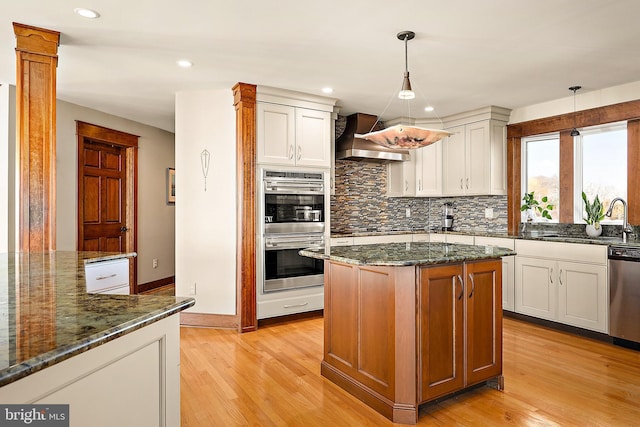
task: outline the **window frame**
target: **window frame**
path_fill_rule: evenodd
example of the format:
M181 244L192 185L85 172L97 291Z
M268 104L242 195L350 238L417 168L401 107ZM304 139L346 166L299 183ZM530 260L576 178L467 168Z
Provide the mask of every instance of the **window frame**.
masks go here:
M607 132L611 131L628 130L627 121L621 121L604 124L591 126L580 129L580 135L573 137L573 160L574 164L573 179L573 224L586 224L583 218L583 201L581 196L583 189L583 136L585 135ZM611 220L606 218L602 223L608 225L621 225L623 220ZM623 198L627 200L629 194L625 194ZM628 179L628 169L627 171L627 181ZM605 210L609 207L605 206Z
M532 142L538 142L548 140L558 140L558 146L560 146L560 132L550 132L550 133L521 137L521 172L520 205L522 205L522 200L528 189L528 164L527 160L528 156L527 143ZM554 206L554 210L557 210L559 216L559 210L561 201L558 199L558 205ZM550 223L560 223L560 219L549 220ZM560 171L558 168L558 183L560 186Z

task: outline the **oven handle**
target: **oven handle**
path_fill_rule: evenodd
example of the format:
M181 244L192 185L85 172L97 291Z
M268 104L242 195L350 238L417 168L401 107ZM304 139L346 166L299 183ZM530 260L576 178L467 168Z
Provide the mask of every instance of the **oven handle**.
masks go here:
M265 249L293 249L300 248L298 249L313 248L322 248L324 245L324 240L295 239L284 241L275 241L265 240Z
M312 184L314 183L298 182L300 183L292 182L280 183L265 181L265 193L300 193L300 190L313 193L323 194L324 190L324 186L322 183Z

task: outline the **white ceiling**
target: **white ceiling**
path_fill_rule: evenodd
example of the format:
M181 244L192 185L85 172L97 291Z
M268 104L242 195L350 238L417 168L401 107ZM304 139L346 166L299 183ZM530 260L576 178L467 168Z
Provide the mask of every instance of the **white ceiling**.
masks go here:
M361 112L380 115L390 101L384 116L440 117L489 105L515 108L569 96L568 86L582 84L584 92L640 80L640 0L315 0L3 0L0 22L0 81L15 84L15 42L12 21L62 32L58 72L58 98L168 130L174 130L174 95L178 91L230 88L238 81L322 95L321 87L332 86L342 114ZM400 88L404 68L404 45L395 35L402 30L416 31L416 38L408 43L410 79L418 95L410 110L392 95ZM92 8L102 14L98 20L87 20L73 13L76 7ZM190 69L177 68L176 59L189 58L195 65ZM427 114L417 109L431 103L437 110Z

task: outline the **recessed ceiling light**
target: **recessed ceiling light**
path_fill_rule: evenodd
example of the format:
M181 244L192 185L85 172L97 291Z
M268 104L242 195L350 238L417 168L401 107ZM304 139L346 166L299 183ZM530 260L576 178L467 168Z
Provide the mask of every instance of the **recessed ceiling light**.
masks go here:
M329 94L333 92L333 89L330 87L324 87L323 89L322 87L322 92L326 94Z
M189 68L193 66L193 64L192 62L188 60L182 59L182 60L175 61L179 67L185 68Z
M431 112L434 111L434 107L432 106L428 106L423 109L427 112Z
M91 19L95 19L101 16L100 15L97 11L95 11L90 9L84 8L75 8L74 10L76 14L77 14L85 18Z

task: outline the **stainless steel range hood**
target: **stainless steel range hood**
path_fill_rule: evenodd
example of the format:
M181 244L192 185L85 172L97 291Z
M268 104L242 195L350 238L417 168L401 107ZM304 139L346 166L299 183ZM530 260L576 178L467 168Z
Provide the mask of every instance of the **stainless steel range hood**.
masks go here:
M408 150L402 150L390 149L365 139L357 138L353 135L367 133L373 130L379 130L383 128L378 124L375 129L372 129L377 120L377 116L361 113L356 113L346 117L346 124L344 132L336 139L336 159L341 159L359 161L365 161L381 163L396 161L406 161L410 160L410 155Z

